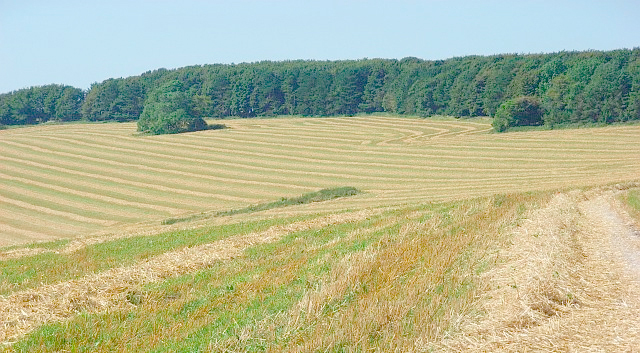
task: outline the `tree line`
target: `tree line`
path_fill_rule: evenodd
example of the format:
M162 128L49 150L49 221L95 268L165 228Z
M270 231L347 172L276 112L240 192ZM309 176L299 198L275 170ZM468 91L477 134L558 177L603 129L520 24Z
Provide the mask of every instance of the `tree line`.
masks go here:
M110 79L92 85L88 91L61 85L34 87L0 95L0 124L9 125L78 120L95 121L137 121L147 106L149 114L166 106L158 97L180 97L180 112L189 116L222 118L234 116L246 118L283 115L322 116L381 112L419 116L446 115L461 117L494 116L504 102L516 100L539 103L543 124L549 126L590 123L611 123L640 119L640 48L605 51L563 52L549 54L511 54L487 56L470 56L432 61L415 58L393 59L371 59L336 61L292 61L192 66L171 70L161 69L126 78Z

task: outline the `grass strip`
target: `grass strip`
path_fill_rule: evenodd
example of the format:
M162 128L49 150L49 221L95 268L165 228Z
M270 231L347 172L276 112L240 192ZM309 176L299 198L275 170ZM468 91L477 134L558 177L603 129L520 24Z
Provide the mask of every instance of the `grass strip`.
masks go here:
M288 198L283 198L278 201L254 205L243 208L226 211L222 211L214 213L205 213L184 217L167 218L161 222L164 225L169 225L181 222L200 220L213 217L230 216L238 214L243 214L256 212L296 205L306 204L331 200L338 198L353 196L363 192L353 187L342 187L327 189L323 189L319 191L308 193L298 197Z
M49 351L105 352L118 351L189 352L204 351L284 352L409 351L420 350L419 343L429 342L455 329L458 318L472 308L471 303L476 299L478 275L494 264L493 250L502 245L501 231L529 208L546 200L546 195L501 195L496 197L394 210L356 223L334 225L292 233L275 243L261 244L246 250L245 255L217 263L210 268L145 286L127 298L131 305L130 310L82 314L66 322L45 325L7 349L12 352Z
M640 212L640 191L638 190L630 190L628 193L627 199L627 203L633 208L639 212Z
M283 218L239 223L168 232L154 235L125 238L103 243L88 245L72 253L64 254L49 252L19 258L0 261L0 295L8 295L14 292L35 287L42 284L52 284L58 282L80 278L88 274L101 272L111 268L129 265L172 250L209 243L232 236L262 231L270 227L307 219L314 216ZM59 243L51 243L51 248L60 247Z
M630 208L630 212L633 217L640 222L640 189L630 189L627 193L624 199L629 207Z

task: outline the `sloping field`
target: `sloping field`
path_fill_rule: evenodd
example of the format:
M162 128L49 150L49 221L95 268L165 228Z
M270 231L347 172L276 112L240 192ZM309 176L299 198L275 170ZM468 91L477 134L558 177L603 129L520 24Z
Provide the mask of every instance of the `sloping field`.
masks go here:
M0 262L0 352L49 352L72 351L240 352L365 351L410 351L420 339L426 343L453 329L477 293L477 273L485 271L495 260L495 248L506 240L498 233L529 209L545 203L550 193L536 195L512 195L390 209L367 210L291 218L278 218L205 227L193 230L119 239L64 253L44 253Z
M638 228L620 201L638 193L640 183L633 182L602 188L503 195L420 205L242 222L144 236L115 239L70 251L46 253L0 261L0 352L290 352L634 352L640 343L640 266Z
M256 119L223 121L230 129L166 136L135 136L135 124L82 124L35 127L0 131L0 246L93 234L143 222L157 224L168 217L235 208L297 195L329 187L354 186L366 194L342 200L297 207L294 212L307 213L456 199L500 193L597 184L636 179L640 176L640 126L611 127L591 129L490 134L489 120L462 121L379 117L358 118Z

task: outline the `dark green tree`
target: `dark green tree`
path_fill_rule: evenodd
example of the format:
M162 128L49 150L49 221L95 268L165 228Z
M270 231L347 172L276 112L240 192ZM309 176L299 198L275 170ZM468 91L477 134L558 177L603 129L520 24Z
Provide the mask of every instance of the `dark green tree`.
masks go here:
M640 119L640 48L609 51L561 52L552 54L471 56L434 61L428 61L410 57L401 60L371 59L340 61L306 61L262 62L246 64L192 66L172 70L160 69L129 78L110 79L94 84L88 92L66 86L52 85L25 89L0 95L0 124L9 125L76 120L80 118L90 121L137 121L147 105L147 119L150 112L168 110L176 113L179 108L167 108L169 98L147 97L172 81L179 82L181 87L174 93L186 97L182 109L184 113L173 116L177 121L190 116L223 118L234 115L244 117L270 116L283 114L313 116L383 112L427 116L442 114L464 117L484 115L495 116L501 103L524 96L537 98L545 108L544 123L549 126L589 123L610 123Z
M538 126L543 124L543 110L540 102L536 97L524 96L505 101L497 110L492 123L493 128L498 132L502 132L512 127L521 126Z
M36 124L51 121L67 121L78 120L80 117L80 107L84 98L84 92L80 89L69 86L59 85L48 85L44 86L37 86L0 95L0 123L8 125Z
M174 80L164 84L152 92L145 103L143 111L138 122L138 131L157 135L160 134L171 134L203 130L207 129L207 124L202 118L193 115L192 100L186 93L182 91L183 87L180 81Z

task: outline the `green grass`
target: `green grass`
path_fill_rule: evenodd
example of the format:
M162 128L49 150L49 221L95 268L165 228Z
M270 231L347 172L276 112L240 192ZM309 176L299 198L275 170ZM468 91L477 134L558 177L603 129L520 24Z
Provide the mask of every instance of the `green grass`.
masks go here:
M640 212L640 191L636 190L630 190L627 195L627 203L634 209L639 212Z
M0 261L0 295L7 295L15 291L28 289L44 284L51 284L63 281L80 278L89 274L103 271L114 267L125 266L172 250L209 243L218 240L235 235L261 231L275 225L287 224L294 221L304 220L306 217L287 218L235 223L226 225L171 232L148 236L125 238L113 241L86 246L72 253L62 254L48 252L20 258ZM61 249L68 241L55 242L40 244L43 249Z
M249 213L296 205L307 204L315 202L319 202L357 195L363 192L353 187L338 187L340 188L323 189L317 192L308 193L298 197L290 198L283 198L279 201L269 203L265 203L234 210L220 212L216 213L216 216L229 216L237 214Z
M353 187L338 187L340 188L323 189L319 191L308 193L298 197L290 198L283 198L278 201L249 206L244 208L217 212L210 214L205 213L186 217L177 217L165 219L160 223L167 225L183 222L205 219L212 217L230 216L238 214L243 214L256 212L296 205L306 204L331 200L338 198L353 196L363 192Z
M46 324L5 350L19 352L43 351L107 352L116 351L191 352L200 351L289 352L318 351L405 351L415 348L416 339L433 339L446 330L455 330L455 318L451 313L465 314L477 290L476 276L492 266L492 251L505 241L500 232L533 206L548 200L549 194L525 194L483 198L440 204L429 204L386 211L362 221L291 233L274 243L261 244L248 248L242 256L219 262L208 268L148 285L128 294L127 299L136 305L129 310L100 313L83 313L66 322ZM119 252L118 261L128 258L143 258L149 238L104 244L94 250L106 256ZM221 228L209 228L198 233L179 232L166 234L154 239L158 242L189 243L191 238L210 237L209 242L217 238ZM241 224L227 230L227 236L246 233L250 224ZM286 224L292 220L283 219L275 222Z
M625 202L630 206L630 212L631 216L635 218L640 223L640 189L629 189L624 197Z

